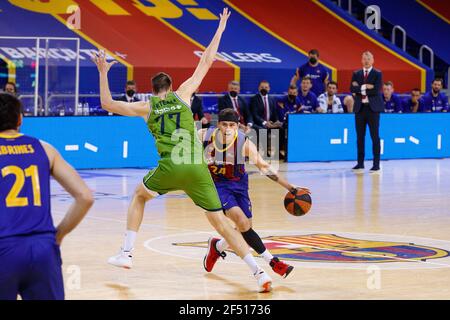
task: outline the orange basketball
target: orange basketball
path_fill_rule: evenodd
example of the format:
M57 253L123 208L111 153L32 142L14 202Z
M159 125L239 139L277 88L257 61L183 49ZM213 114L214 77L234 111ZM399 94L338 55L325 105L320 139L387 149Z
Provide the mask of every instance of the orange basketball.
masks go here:
M286 195L284 199L284 205L287 211L291 214L295 216L302 216L306 214L310 209L312 204L312 200L310 195L305 191L301 189L297 189L295 193L289 192Z

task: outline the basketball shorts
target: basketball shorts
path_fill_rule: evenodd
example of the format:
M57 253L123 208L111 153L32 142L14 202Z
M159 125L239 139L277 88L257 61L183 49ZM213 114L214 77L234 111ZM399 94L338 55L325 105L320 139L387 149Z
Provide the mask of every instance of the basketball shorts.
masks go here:
M248 175L246 175L239 181L224 181L216 182L216 186L222 205L224 211L225 211L234 207L239 207L243 211L247 218L252 219L252 207L248 192Z
M205 163L197 164L176 164L168 157L160 159L157 167L150 171L143 179L143 183L146 188L161 195L171 191L182 190L191 198L196 205L208 211L219 211L223 209L215 186L207 166Z
M60 249L56 243L54 234L44 234L38 235L15 237L0 239L0 300L15 300L19 294L23 300L64 300L64 286L62 272L62 263Z

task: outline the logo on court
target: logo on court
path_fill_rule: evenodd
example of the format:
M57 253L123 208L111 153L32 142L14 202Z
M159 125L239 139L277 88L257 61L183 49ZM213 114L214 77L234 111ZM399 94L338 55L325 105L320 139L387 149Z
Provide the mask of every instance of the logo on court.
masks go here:
M273 255L277 256L281 259L302 262L337 263L391 263L395 262L400 263L420 261L426 261L432 259L444 258L450 255L449 251L429 246L419 245L413 243L403 242L397 242L378 240L367 240L343 237L332 234L319 234L272 236L263 238L264 243ZM172 243L176 246L207 248L207 241L200 242L190 242Z

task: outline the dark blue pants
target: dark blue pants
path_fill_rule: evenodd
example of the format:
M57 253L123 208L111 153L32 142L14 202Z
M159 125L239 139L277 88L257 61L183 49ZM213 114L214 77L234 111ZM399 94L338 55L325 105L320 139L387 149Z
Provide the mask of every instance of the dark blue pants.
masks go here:
M61 267L62 263L59 246L55 243L55 236L52 234L37 235L0 239L0 300L15 300L19 294L23 300L64 300L64 287Z

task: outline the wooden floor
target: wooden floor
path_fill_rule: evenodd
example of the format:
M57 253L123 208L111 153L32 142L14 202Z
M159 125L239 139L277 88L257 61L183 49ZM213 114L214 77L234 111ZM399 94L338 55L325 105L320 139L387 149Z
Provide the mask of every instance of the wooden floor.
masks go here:
M137 238L133 270L122 270L108 265L105 260L120 249L125 228L126 212L130 195L147 171L134 169L80 171L83 177L95 192L97 202L78 229L67 237L62 247L67 299L450 299L450 294L450 160L404 160L383 162L381 175L357 174L351 173L352 162L281 164L279 169L293 184L310 187L314 204L309 215L295 218L285 212L282 203L285 190L251 169L250 194L253 203L254 229L265 237L273 237L265 241L280 254L289 254L289 262L296 267L286 280L273 273L261 258L256 260L274 278L274 291L268 294L256 293L256 282L245 265L230 252L226 260L219 261L213 273L207 275L202 266L204 243L213 232L202 211L180 192L156 198L146 206L143 225ZM58 185L52 183L54 222L60 221L71 201Z

